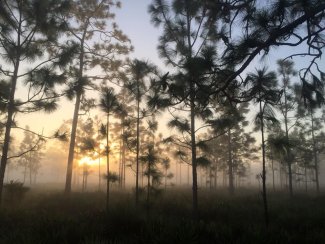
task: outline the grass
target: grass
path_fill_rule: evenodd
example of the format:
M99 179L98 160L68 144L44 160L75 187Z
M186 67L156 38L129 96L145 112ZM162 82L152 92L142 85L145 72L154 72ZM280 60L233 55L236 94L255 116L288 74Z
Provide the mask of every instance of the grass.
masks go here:
M250 190L231 197L222 192L200 192L200 221L194 222L191 218L191 193L184 190L171 190L156 197L153 202L148 213L147 206L143 203L136 209L134 205L133 195L126 192L113 192L112 194L109 213L105 211L105 193L74 193L70 196L66 196L60 193L29 192L24 200L17 205L5 205L0 211L0 243L17 244L33 243L58 244L70 243L75 244L128 243L205 243L325 243L325 196L316 197L299 195L291 199L284 194L277 193L269 196L270 214L271 222L269 228L265 229L261 201L259 194Z

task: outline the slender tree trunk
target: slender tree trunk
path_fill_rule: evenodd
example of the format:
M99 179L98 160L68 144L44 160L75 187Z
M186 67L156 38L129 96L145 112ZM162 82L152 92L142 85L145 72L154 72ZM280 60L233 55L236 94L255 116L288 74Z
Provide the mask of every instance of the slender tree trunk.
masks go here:
M65 189L65 193L68 194L71 192L71 185L73 168L74 152L75 145L76 135L78 120L79 111L81 99L81 92L78 92L76 96L76 100L74 109L73 122L72 121L71 135L69 149L68 161L67 166L66 180Z
M137 115L136 134L136 173L136 181L135 198L135 202L136 206L138 206L139 198L139 159L140 141L140 95L139 84L137 84Z
M123 168L122 165L122 136L120 131L119 147L119 188L122 189L122 182L123 180L122 173L123 175L122 171L123 173L122 168Z
M311 127L312 137L313 149L314 165L315 171L315 175L316 191L318 195L320 193L319 178L318 162L317 147L317 143L316 141L314 132L315 130L314 125L314 121L313 112L311 109L310 113L311 119Z
M182 167L181 162L179 162L179 180L180 178L179 183L181 187L182 185L182 169L181 165Z
M224 168L223 170L223 174L222 177L223 175L222 182L223 187L227 186L226 185L226 172Z
M150 197L150 186L151 188L150 184L150 180L151 168L151 164L149 160L148 165L148 170L147 185L147 207L149 211Z
M123 166L123 188L127 187L126 186L126 162L125 158L126 160L126 154L125 156L126 152L125 143L123 139L123 152L122 156Z
M194 90L194 85L192 81L191 84L191 104L190 102L191 110L190 114L191 120L191 143L192 169L192 173L193 183L192 188L193 200L192 205L193 203L193 217L194 219L198 219L198 194L197 175L197 171L196 152L196 148L195 127L195 106L194 97L195 99Z
M9 178L11 177L9 177L11 169L10 171L10 167L9 166L6 172L6 182L9 183Z
M85 190L85 173L86 175L85 171L86 172L85 168L85 164L83 164L83 168L82 181L82 192L86 191Z
M214 183L214 188L217 189L217 185L218 181L217 183L218 177L217 179L218 175L218 159L216 159L215 164L215 168Z
M175 165L175 183L176 187L178 183L178 165L177 167L178 163L176 160Z
M273 190L275 193L275 174L274 165L273 152L271 148L271 160L272 174L272 180Z
M30 185L32 185L32 161L31 152L29 152L29 177Z
M280 163L280 173L279 171L280 177L280 188L283 189L283 168L281 162Z
M209 167L209 189L211 192L212 188L212 177L213 179L211 164Z
M268 205L267 201L266 184L266 164L265 157L266 159L265 152L265 147L264 130L263 111L262 107L262 103L260 100L260 115L261 127L262 145L262 164L263 168L262 173L262 188L263 186L262 192L264 208L265 222L267 228L269 224L269 222Z
M27 174L27 162L25 162L24 169L23 178L23 182L25 185Z
M80 106L82 93L82 89L80 86L76 92L76 98L72 124L70 141L68 158L66 178L65 191L66 195L71 193L71 191L72 174L73 170L74 150L75 146L76 135L78 120ZM84 43L86 36L87 30L89 23L89 21L85 26L81 40L80 46L81 52L79 56L79 63L78 78L79 80L83 78L84 58Z
M229 192L232 196L234 193L234 181L233 168L232 155L232 151L231 134L231 130L232 129L228 128L228 160L229 178Z
M166 166L165 171L165 175L164 179L165 191L167 187L167 171L168 173L167 168Z
M187 165L187 185L190 186L190 165Z
M141 179L141 188L143 188L144 184L144 166L142 162L140 165L141 171L140 175Z
M101 160L100 153L101 153L99 148L99 152L98 165L98 191L101 191Z
M8 154L10 142L11 129L13 121L13 117L15 109L15 95L18 77L18 72L20 64L20 55L21 49L20 51L21 39L21 20L22 16L20 14L20 17L17 36L17 48L16 46L15 50L17 53L17 57L14 63L14 68L10 89L9 100L7 108L7 120L5 126L5 133L2 150L0 169L0 204L2 204L2 196L5 172L8 158Z
M88 166L89 165L85 164L85 191L87 191L88 179Z
M107 121L106 142L106 146L107 150L106 154L107 164L107 179L106 183L107 187L106 198L106 209L108 212L109 208L110 190L110 162L109 158L110 159L109 155L110 155L109 138L109 113L107 113Z
M122 185L124 189L125 187L126 176L125 173L125 157L126 151L124 138L122 138ZM124 134L124 123L125 119L123 115L122 120L122 134L121 136L125 135Z
M79 189L80 183L80 168L78 165L77 170L77 189Z
M305 180L305 192L307 193L308 192L308 188L307 173L307 169L306 164L304 168L304 172L305 176L304 174Z
M289 187L289 193L291 198L293 195L293 187L292 180L293 182L292 175L292 159L291 152L290 148L287 148L287 160L286 160L288 165ZM286 137L287 141L289 141L289 137L288 120L288 107L287 100L286 89L284 89L285 108L284 115L285 129Z

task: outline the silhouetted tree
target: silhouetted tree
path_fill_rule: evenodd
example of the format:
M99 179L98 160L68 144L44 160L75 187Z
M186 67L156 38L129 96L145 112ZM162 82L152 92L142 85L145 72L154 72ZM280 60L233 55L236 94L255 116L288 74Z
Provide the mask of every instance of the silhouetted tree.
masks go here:
M263 185L262 192L264 208L265 219L266 227L269 223L268 204L267 200L266 183L266 166L265 129L269 124L273 124L277 122L272 107L278 102L279 98L279 92L276 88L277 83L276 74L273 72L267 72L267 68L262 68L264 69L258 70L254 73L249 73L246 79L245 84L250 87L247 91L247 96L253 98L255 103L257 103L259 107L259 111L256 117L256 124L261 133L262 149L262 167L263 167L261 176Z
M39 169L41 165L40 165L43 154L41 151L44 147L44 140L40 137L39 137L35 134L34 134L29 131L29 127L27 125L25 133L24 134L24 138L20 145L19 149L20 153L18 154L21 154L17 161L18 165L23 167L24 168L23 173L24 177L23 178L23 183L25 184L28 171L29 171L29 183L31 186L34 178L34 183L39 170Z
M109 130L110 124L110 116L117 114L121 109L120 103L118 101L117 97L114 92L112 88L103 87L101 95L99 105L101 110L105 113L106 117L106 126L105 130L106 134L106 151L107 173L107 192L106 207L108 211L109 203L109 187L110 163L109 158L110 160L110 155L111 147Z
M319 162L318 155L322 149L321 144L323 136L321 132L323 125L323 115L319 116L320 109L325 103L324 92L325 74L321 72L321 78L319 78L315 75L311 75L311 81L307 80L307 77L301 77L303 83L302 87L297 87L299 93L303 94L303 100L299 102L298 109L298 116L303 116L304 120L303 126L307 133L308 137L311 141L313 156L315 174L316 188L317 193L319 193Z
M284 131L287 142L289 142L289 135L290 131L297 123L299 118L293 115L296 109L296 100L295 96L299 95L295 93L294 86L290 83L292 83L291 78L298 73L294 70L294 63L289 60L277 60L278 68L278 72L281 78L281 84L279 84L279 88L282 92L282 95L277 106L283 118L284 126ZM294 158L290 151L290 148L287 148L286 152L286 156L284 160L287 165L288 169L289 183L289 188L290 196L294 195L293 194L293 187L292 183L293 179L292 166Z
M56 103L59 96L54 90L56 84L62 84L65 80L65 76L56 74L55 70L57 66L64 65L64 60L56 53L49 53L50 48L57 40L60 30L63 30L63 23L58 19L58 15L68 10L68 2L59 0L26 0L22 1L16 0L3 0L0 5L0 45L2 61L4 65L0 67L2 86L3 87L5 83L5 89L6 95L1 95L1 102L2 112L5 108L4 136L2 150L0 172L0 200L1 202L4 176L7 162L10 143L11 128L19 128L14 119L14 115L19 112L28 113L43 110L50 112L56 109ZM17 86L21 83L27 89L26 100L17 100L16 95Z
M136 140L135 144L136 148L135 150L136 156L136 174L135 197L135 201L136 205L138 204L139 194L139 173L140 141L140 124L142 119L149 116L148 112L149 112L148 108L143 104L144 100L144 96L150 91L150 79L156 70L156 67L148 62L135 59L129 63L129 68L127 72L129 76L125 82L125 87L134 98L136 105Z
M75 60L71 64L69 68L69 74L71 79L67 93L67 97L71 100L75 98L75 103L71 133L67 169L65 192L68 193L71 191L71 185L73 165L75 140L80 106L83 102L87 103L85 93L88 88L95 89L97 87L94 81L99 80L105 81L113 79L120 71L122 64L121 60L117 59L116 54L124 55L130 51L129 39L118 28L116 24L112 22L112 28L109 28L109 22L115 18L112 12L112 7L120 7L119 1L105 0L87 0L81 1L77 0L72 2L71 12L68 17L64 18L67 24L68 31L67 33L68 41L64 40L75 48ZM93 76L88 73L88 71L98 66L102 71L104 75Z
M168 65L172 66L175 70L175 74L171 75L167 74L163 76L157 89L157 93L151 97L151 106L161 108L172 107L174 112L183 111L185 117L172 115L175 116L168 126L177 128L179 132L187 136L186 140L181 143L183 148L190 148L191 154L193 197L192 201L194 218L198 218L198 197L197 174L197 137L198 132L197 121L198 118L204 119L208 118L211 112L207 107L209 103L209 98L208 94L213 90L212 85L215 84L212 80L211 74L215 64L216 52L214 46L218 40L217 29L217 25L208 17L206 6L204 2L196 0L187 1L181 0L176 0L169 2L161 0L156 0L150 5L149 10L154 25L163 27L163 34L160 36L158 50L160 55Z
M294 49L289 57L294 58L302 57L307 66L302 71L304 76L316 70L317 72L317 62L322 56L322 50L325 45L323 34L324 28L321 24L324 20L325 5L323 1L313 0L309 1L299 0L272 0L265 2L250 0L228 1L221 1L207 0L206 4L208 12L212 19L219 23L219 17L221 12L228 24L221 37L226 40L224 43L226 47L222 51L223 61L219 67L220 71L224 65L231 65L236 67L236 71L226 78L225 85L219 89L227 87L230 82L244 71L251 63L254 59L260 55L267 55L270 51L280 47L302 47L298 49ZM237 25L239 22L243 28L243 32L239 37ZM218 88L217 90L213 92L219 92Z

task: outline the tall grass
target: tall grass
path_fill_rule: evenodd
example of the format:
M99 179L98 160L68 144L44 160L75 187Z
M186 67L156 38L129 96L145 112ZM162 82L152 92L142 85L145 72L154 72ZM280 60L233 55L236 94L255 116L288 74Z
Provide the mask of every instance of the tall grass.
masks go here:
M242 192L232 197L223 192L205 191L200 191L200 222L193 222L191 216L191 196L189 191L183 190L172 190L157 196L151 203L149 213L144 198L139 208L135 208L132 194L128 192L113 192L109 212L105 212L105 193L73 193L70 197L60 193L29 192L24 200L14 207L9 205L3 207L0 211L0 243L16 244L59 243L80 244L119 243L225 243L325 243L325 197L297 196L291 199L284 194L276 194L270 195L270 213L271 221L268 229L264 228L263 212L261 200L257 192L250 191Z

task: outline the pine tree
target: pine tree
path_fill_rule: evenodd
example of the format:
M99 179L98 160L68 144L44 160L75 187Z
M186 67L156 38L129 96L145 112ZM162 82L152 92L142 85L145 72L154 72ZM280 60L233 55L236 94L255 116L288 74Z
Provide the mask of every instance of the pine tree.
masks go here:
M70 100L75 99L75 103L71 133L67 169L65 191L67 193L71 192L71 185L73 165L75 141L78 121L79 111L82 101L86 101L86 89L96 89L98 86L93 82L96 80L106 81L114 78L119 74L122 63L121 58L117 55L126 55L131 49L128 39L117 26L115 22L108 23L114 19L114 15L111 10L114 7L120 7L120 2L109 0L77 0L72 2L70 14L65 20L68 28L67 35L68 41L64 40L72 47L75 47L75 60L70 65L69 70L71 81L67 90L67 95ZM103 71L103 75L93 76L89 74L89 70L98 67Z
M138 206L139 196L139 189L140 161L140 148L141 144L140 137L141 136L140 125L144 118L150 116L149 108L143 103L151 88L150 80L156 71L156 67L148 62L135 59L129 63L129 67L127 71L129 76L125 83L125 87L133 98L136 104L135 112L136 128L136 139L135 143L136 163L136 169L135 198L135 202Z
M301 87L296 87L298 93L302 94L303 100L299 102L298 107L298 115L304 118L305 123L303 123L304 130L307 132L307 137L310 141L312 146L313 158L313 165L315 173L316 190L318 194L320 190L319 181L319 160L318 158L319 154L322 150L321 144L322 140L322 133L321 133L323 126L323 115L319 116L319 112L323 112L321 110L325 103L324 93L325 75L323 72L320 72L321 76L319 79L316 75L311 75L310 80L308 80L306 76L301 77L303 83Z
M106 117L106 125L105 129L106 135L106 151L107 173L107 190L106 209L108 210L109 205L110 189L109 190L110 184L110 158L111 148L110 143L111 145L110 138L110 116L114 115L119 113L121 109L120 103L118 101L113 89L111 88L104 87L101 94L100 103L99 105L102 111L105 113Z
M10 87L9 91L6 96L1 95L1 103L2 111L5 111L4 136L2 150L0 173L0 202L2 198L3 181L8 157L8 152L10 145L11 128L19 128L14 121L14 115L21 112L26 113L43 110L50 112L56 109L56 103L59 96L54 89L57 84L62 84L65 80L64 74L55 74L56 67L64 64L63 56L58 56L58 52L54 53L49 52L51 45L55 45L60 31L64 30L64 24L59 20L58 15L63 14L69 7L68 1L52 0L26 0L22 1L18 0L3 0L0 6L0 42L1 56L3 60L3 66L0 67L2 84L7 83L6 88ZM26 100L18 100L16 96L17 87L21 85L26 89ZM27 64L28 69L24 69L24 64Z
M270 225L269 224L269 217L267 196L266 187L266 148L265 131L267 126L273 126L277 121L274 114L272 107L278 102L280 93L276 88L277 81L275 72L267 72L266 67L260 70L256 70L256 73L249 73L246 79L245 84L250 87L247 91L247 96L253 98L255 103L257 103L259 107L259 111L257 115L255 120L257 129L259 129L261 133L262 148L262 173L261 175L263 187L262 192L265 220L266 226Z
M157 89L156 95L152 96L151 105L161 108L172 107L174 112L181 111L187 113L188 117L184 118L178 117L174 115L174 119L168 125L176 128L182 133L189 136L188 140L190 145L182 144L186 148L190 147L191 155L192 174L193 184L192 190L193 217L198 218L198 195L197 172L198 157L197 156L197 133L198 129L197 118L207 118L211 113L207 107L209 103L209 94L214 83L211 76L216 56L216 51L214 47L217 41L217 25L209 18L206 6L203 1L195 0L188 1L180 0L175 0L170 3L162 0L155 0L149 9L154 25L163 27L163 33L159 40L158 50L161 57L172 67L176 70L175 74L163 76Z

